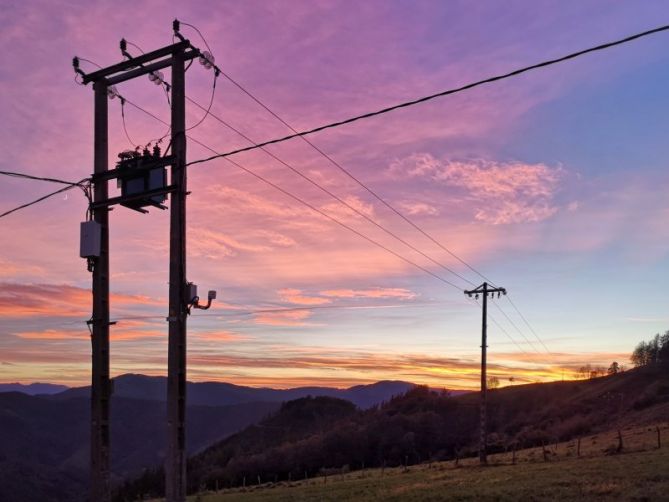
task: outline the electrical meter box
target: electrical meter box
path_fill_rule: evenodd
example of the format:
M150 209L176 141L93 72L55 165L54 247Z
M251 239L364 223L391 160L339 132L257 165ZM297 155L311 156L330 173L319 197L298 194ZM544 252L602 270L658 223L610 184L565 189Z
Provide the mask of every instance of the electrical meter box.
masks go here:
M99 257L101 248L101 225L94 221L81 222L80 229L80 257L87 258Z
M152 206L165 209L162 204L167 198L166 194L148 195L142 198L142 194L149 192L166 188L167 184L167 171L164 165L160 165L161 157L149 154L139 155L135 152L123 152L117 165L119 171L118 184L121 190L121 197L129 199L121 202L121 205L142 212L147 212L143 208L147 206Z
M192 283L188 283L186 289L186 302L190 304L198 295L198 289L197 285Z

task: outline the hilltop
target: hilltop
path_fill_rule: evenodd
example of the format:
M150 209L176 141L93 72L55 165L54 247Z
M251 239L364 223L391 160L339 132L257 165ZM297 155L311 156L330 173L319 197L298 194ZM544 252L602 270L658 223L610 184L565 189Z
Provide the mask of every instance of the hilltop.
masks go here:
M68 386L48 383L35 382L30 384L12 383L0 383L0 393L7 392L18 392L30 395L49 395L61 393L69 389Z

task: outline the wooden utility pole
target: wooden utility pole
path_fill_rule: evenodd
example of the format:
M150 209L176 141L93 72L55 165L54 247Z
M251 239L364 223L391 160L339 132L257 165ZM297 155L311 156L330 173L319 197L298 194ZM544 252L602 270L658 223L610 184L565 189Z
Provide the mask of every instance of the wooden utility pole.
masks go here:
M463 292L470 297L475 296L477 300L479 295L482 295L482 331L481 354L481 380L480 403L480 432L479 459L481 465L487 465L487 412L486 408L487 394L487 303L488 295L494 296L494 293L507 295L505 288L492 287L485 281L481 286L469 291Z
M185 86L184 48L174 51L172 58L172 147L175 160L173 165L171 182L175 191L171 194L170 237L169 308L168 368L167 399L168 443L165 466L166 480L166 498L168 502L185 502L186 492L186 461L185 438L186 386L186 343L187 305L190 299L186 298L186 183Z
M108 502L111 498L110 489L110 456L109 421L111 389L109 375L109 250L108 207L102 206L93 210L93 218L100 226L100 255L93 261L92 276L93 310L90 323L91 331L92 359L91 398L91 482L90 493L92 501ZM108 87L104 79L94 83L94 174L105 174L108 169ZM108 197L107 183L94 183L93 202L105 202Z

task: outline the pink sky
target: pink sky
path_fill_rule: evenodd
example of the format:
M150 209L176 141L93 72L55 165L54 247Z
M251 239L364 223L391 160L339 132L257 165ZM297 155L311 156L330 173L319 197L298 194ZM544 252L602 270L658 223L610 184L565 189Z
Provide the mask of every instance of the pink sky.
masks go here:
M581 365L624 362L636 343L668 328L666 284L669 253L666 118L666 33L609 51L312 136L311 141L463 259L506 289L551 353L547 353L507 301L498 303L513 323L493 306L490 330L490 370L506 383L571 377ZM299 130L439 91L661 25L669 12L662 2L497 3L436 2L196 2L180 5L162 2L64 2L19 2L3 9L1 41L8 50L0 70L2 169L77 180L92 173L92 91L74 83L70 62L74 54L105 66L121 60L117 44L122 36L147 51L170 42L173 17L195 25L204 33L220 66ZM342 386L393 378L455 388L476 388L481 312L459 292L299 204L221 159L192 167L189 173L188 279L220 293L212 311L190 318L189 378L281 387L315 383ZM36 381L83 384L89 380L90 343L85 321L90 315L90 276L78 254L78 223L85 218L85 198L72 191L0 220L0 381ZM168 212L153 211L146 216L118 207L111 215L112 317L120 322L112 330L112 372L166 373ZM301 140L268 147L272 153L429 256L477 284L483 279L410 227ZM256 150L231 159L414 262L463 288L471 286L402 244L262 152ZM257 142L290 132L223 78L218 79L212 111ZM170 111L163 92L145 78L118 86L124 96L167 121ZM0 178L0 212L57 188L47 183ZM248 145L211 116L189 134L219 152ZM134 142L144 143L165 133L165 126L126 104L127 130ZM187 74L187 95L206 106L214 76L196 63ZM119 99L110 102L110 161L130 146L121 126ZM212 153L190 141L189 161ZM188 124L198 122L203 111L189 104ZM204 45L195 32L183 27L195 45Z

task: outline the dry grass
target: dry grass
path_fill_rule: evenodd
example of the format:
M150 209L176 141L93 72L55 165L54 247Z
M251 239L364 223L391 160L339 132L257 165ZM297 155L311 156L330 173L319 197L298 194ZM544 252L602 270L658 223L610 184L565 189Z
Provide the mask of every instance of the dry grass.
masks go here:
M623 432L624 451L620 454L610 454L618 445L617 431L581 438L581 456L576 455L577 441L573 441L547 446L549 462L544 461L543 448L533 448L516 452L516 465L511 465L512 453L490 455L488 467L479 467L476 459L462 459L457 468L452 461L413 466L409 468L373 469L332 476L290 483L267 484L244 489L223 490L217 493L203 493L188 499L201 502L318 500L324 501L359 500L366 501L451 500L669 500L669 425L664 423L661 427L664 444L662 449L657 450L657 437L655 427L626 428Z

